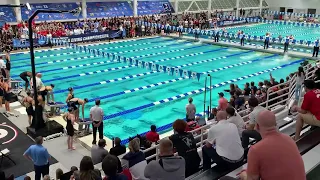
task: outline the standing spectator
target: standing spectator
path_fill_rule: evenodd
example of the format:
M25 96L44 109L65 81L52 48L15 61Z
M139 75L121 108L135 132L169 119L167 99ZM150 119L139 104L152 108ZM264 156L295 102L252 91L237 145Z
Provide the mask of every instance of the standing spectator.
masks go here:
M304 95L304 99L301 107L300 109L297 105L293 107L293 111L297 111L299 113L297 117L296 126L295 140L301 139L300 138L300 134L304 123L314 126L320 127L320 89L315 89L315 82L312 80L305 80L304 82L306 94Z
M98 163L102 162L103 159L109 154L107 150L105 148L106 144L106 140L102 139L101 138L98 142L98 146L94 144L91 149L91 157L94 164L98 164Z
M211 160L219 166L223 168L227 167L231 167L237 164L243 160L244 154L244 150L241 145L240 137L236 125L227 121L227 113L224 111L219 111L217 115L217 119L218 123L210 128L208 133L208 137L205 145L202 149L203 161L203 169L206 170L211 168Z
M256 180L260 179L267 180L282 180L286 179L295 180L306 180L306 176L303 161L298 149L294 141L288 136L277 131L275 114L270 111L265 110L258 114L257 123L257 128L263 138L260 142L252 146L249 151L248 156L248 163L247 170L240 174L240 180Z
M99 108L100 102L100 101L98 98L95 102L95 106L90 109L90 119L93 123L92 122L93 132L93 140L92 144L96 144L96 138L97 128L99 132L99 139L103 139L103 114L104 116L103 110L100 106Z
M188 103L189 102L186 106L186 116L187 122L192 121L194 121L195 120L196 108L194 104L192 104L193 100L191 97L188 99Z
M258 90L259 89L255 86L254 82L252 82L250 83L251 87L251 95L256 95L256 94Z
M128 180L128 179L125 175L117 173L118 167L122 165L118 163L118 158L112 155L108 155L103 159L102 164L102 169L104 172L106 176L103 180Z
M172 142L174 147L178 153L178 155L184 158L185 160L185 176L187 177L193 174L198 171L200 163L201 160L197 151L196 142L192 133L188 132L186 132L187 124L184 120L179 120L178 118L173 124L173 128L175 132L172 136L168 137Z
M114 138L114 142L115 146L114 147L110 149L110 154L116 156L118 156L124 154L126 151L126 147L122 145L121 144L121 139L117 137Z
M259 107L259 102L257 98L253 97L251 97L248 102L250 110L252 111L249 115L249 122L246 126L246 130L243 131L242 136L242 144L243 148L247 148L249 144L249 139L252 138L256 140L256 141L260 141L261 140L261 136L259 132L255 130L256 123L257 121L257 117L259 113L266 110L264 107L260 106Z
M173 147L171 140L167 139L162 139L160 142L160 159L155 161L151 161L146 167L144 171L144 173L145 177L151 179L149 180L168 179L181 180L185 180L185 159L179 156L174 156Z
M319 49L319 39L318 39L314 42L314 46L313 55L312 57L316 56L317 57L318 57Z
M229 104L228 105L228 101L225 97L224 99L224 93L220 92L219 94L218 92L219 98L218 104L219 104L217 109L219 110L217 111L225 111Z
M144 175L144 170L147 164L144 153L141 151L140 150L140 140L137 138L135 138L129 142L129 148L130 152L123 156L123 160L126 161L125 164L128 164L130 172L132 176L133 180L148 180Z
M40 136L35 139L36 144L35 145L31 145L24 153L24 157L25 157L30 160L33 161L34 165L35 176L35 180L40 180L41 178L41 174L44 178L45 175L49 174L49 164L50 156L46 148L42 146L43 141L43 137Z
M159 135L156 131L156 127L155 125L151 125L151 131L149 131L146 135L146 139L151 142L155 142L159 141L160 137L159 139Z
M100 180L101 178L100 172L99 170L95 170L94 167L92 159L88 156L84 156L81 161L80 164L80 179L83 180Z
M298 70L296 80L295 96L296 103L298 103L301 91L301 87L305 79L305 74L303 70L303 67L299 67Z

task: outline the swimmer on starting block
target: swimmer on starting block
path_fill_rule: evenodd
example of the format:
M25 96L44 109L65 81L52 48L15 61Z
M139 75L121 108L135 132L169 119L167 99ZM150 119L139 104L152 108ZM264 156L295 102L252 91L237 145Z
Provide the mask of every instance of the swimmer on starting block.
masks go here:
M24 71L26 72L22 72L20 75L20 78L25 81L25 91L27 91L29 85L29 81L27 77L29 77L30 80L32 77L32 73L27 71Z
M47 103L51 103L54 102L54 95L53 90L55 86L53 85L55 84L50 84L50 86L45 86L41 87L39 91L39 95L41 95L44 103L46 99L45 97L47 96ZM51 96L51 102L50 99L50 94Z
M84 109L85 105L88 101L88 99L86 98L83 100L79 98L72 98L74 99L70 99L68 103L67 101L67 106L70 107L72 107L73 108L75 113L75 117L76 121L79 121L79 109L81 105L82 107L82 120L84 120Z

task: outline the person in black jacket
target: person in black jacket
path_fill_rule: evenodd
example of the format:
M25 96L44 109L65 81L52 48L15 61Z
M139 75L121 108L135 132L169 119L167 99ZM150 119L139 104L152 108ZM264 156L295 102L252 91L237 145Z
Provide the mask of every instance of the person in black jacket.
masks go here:
M115 146L112 148L111 148L109 153L112 155L117 156L121 155L125 153L126 153L126 147L120 144L121 143L121 139L117 137L115 138L114 139Z
M185 175L187 177L193 174L199 170L199 165L201 160L197 151L196 142L191 132L186 132L187 123L183 120L177 119L173 124L173 128L175 133L171 136L169 138L173 143L174 148L175 148L178 153L178 155L184 158L186 166Z

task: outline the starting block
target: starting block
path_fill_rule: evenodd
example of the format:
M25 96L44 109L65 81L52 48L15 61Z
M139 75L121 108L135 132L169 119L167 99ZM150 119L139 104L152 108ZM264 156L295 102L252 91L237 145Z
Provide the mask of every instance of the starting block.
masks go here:
M55 115L59 116L60 114L61 107L63 107L67 105L61 102L53 102L55 103L50 103L46 104L50 107L50 112L54 115Z
M91 122L90 118L86 118L82 121L80 121L78 122L79 128L78 126L79 135L83 136L86 135L90 134L90 125L92 124L92 120Z

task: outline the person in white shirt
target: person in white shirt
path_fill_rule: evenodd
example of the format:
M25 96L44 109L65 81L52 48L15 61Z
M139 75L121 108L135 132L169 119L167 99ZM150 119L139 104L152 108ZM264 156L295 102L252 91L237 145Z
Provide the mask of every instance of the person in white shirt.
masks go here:
M103 139L103 117L104 115L103 110L100 106L100 101L99 99L95 101L95 103L96 105L90 109L90 120L92 121L93 133L93 140L92 144L96 144L96 135L97 129L99 132L99 139Z
M228 117L227 121L236 125L238 129L239 135L241 137L242 137L242 133L245 129L245 123L241 116L239 115L233 107L227 107L226 111L228 115Z
M232 166L237 166L243 160L244 154L244 150L241 144L241 142L237 127L236 125L227 121L227 113L224 111L219 111L217 114L217 119L218 123L210 128L208 133L208 137L205 145L202 149L203 161L203 169L206 170L211 168L211 159L215 163L220 167L224 168Z
M44 87L45 87L44 84L41 79L42 78L42 74L41 73L37 73L36 76L36 88L39 90ZM33 80L31 77L30 82L30 86L33 91Z

